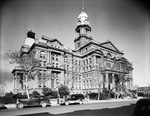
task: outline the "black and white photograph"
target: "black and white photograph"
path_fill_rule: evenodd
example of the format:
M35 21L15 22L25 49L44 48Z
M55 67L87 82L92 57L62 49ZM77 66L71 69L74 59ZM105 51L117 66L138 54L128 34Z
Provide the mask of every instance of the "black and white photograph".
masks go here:
M150 114L150 18L148 4L148 0L1 0L0 9L0 115L3 116L149 116Z

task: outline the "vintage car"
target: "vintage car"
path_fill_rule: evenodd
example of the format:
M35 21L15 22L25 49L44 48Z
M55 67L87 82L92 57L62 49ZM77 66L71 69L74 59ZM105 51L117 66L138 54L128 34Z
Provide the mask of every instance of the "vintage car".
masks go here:
M132 116L150 116L150 98L143 98L139 99L136 103Z
M60 104L63 104L67 105L76 103L83 104L83 101L85 98L83 94L73 94L71 95L66 98L61 98L60 100Z
M41 105L42 107L46 107L47 105L51 105L50 99L48 97L42 96L33 96L28 99L17 99L17 100L16 104L17 108L23 108L25 106L36 106Z

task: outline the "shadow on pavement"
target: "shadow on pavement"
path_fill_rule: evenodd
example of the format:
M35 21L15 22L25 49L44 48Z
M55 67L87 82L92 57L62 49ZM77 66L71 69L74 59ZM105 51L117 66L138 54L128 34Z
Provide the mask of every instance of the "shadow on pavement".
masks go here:
M52 115L48 112L43 112L45 113L38 113L32 114L20 115L16 115L19 116L54 116Z
M4 109L8 109L4 106L2 107L0 107L0 110Z
M68 113L58 114L51 114L48 112L34 114L20 115L17 116L132 116L132 113L135 106L135 104L131 104L128 106L124 106L115 108L111 108L97 109L81 110Z

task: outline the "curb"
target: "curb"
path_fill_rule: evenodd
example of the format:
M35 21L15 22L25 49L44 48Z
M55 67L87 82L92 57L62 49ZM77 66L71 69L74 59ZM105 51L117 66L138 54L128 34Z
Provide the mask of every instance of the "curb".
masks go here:
M84 104L97 103L110 102L117 102L130 101L137 101L139 99L119 99L115 100L117 99L114 99L110 100L90 100L86 102L84 102Z

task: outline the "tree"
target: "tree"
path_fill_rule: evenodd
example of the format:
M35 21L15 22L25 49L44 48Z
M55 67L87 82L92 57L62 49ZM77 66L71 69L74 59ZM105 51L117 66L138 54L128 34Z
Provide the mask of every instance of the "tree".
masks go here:
M13 51L9 50L5 55L4 58L10 61L8 62L11 64L15 64L19 66L23 71L23 78L25 81L25 86L27 87L25 87L27 95L28 99L29 98L28 85L28 81L35 78L36 74L35 72L34 74L34 68L40 65L38 64L40 63L38 59L36 58L35 57L35 53L32 52L28 53L24 53L22 54L18 51Z
M103 76L101 71L98 71L97 74L96 83L98 86L98 101L100 97L100 89L103 83Z
M4 96L5 94L5 89L6 83L5 82L1 82L0 87L0 96Z
M60 97L66 96L69 95L69 88L67 86L63 85L61 85L58 89L58 90Z

